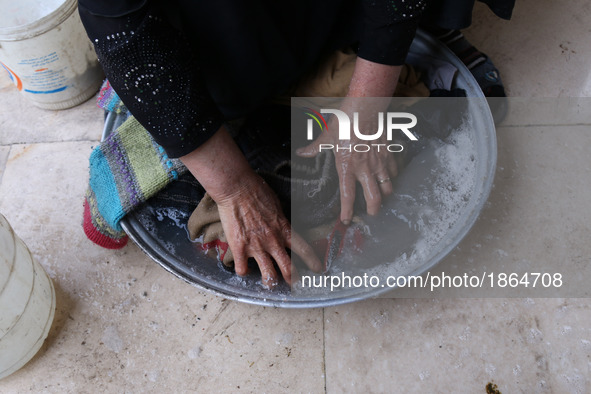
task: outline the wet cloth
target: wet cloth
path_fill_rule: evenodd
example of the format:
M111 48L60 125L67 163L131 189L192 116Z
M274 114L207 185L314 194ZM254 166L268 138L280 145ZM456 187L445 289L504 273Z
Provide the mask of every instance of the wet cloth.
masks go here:
M85 204L84 231L93 242L108 248L120 248L126 244L127 239L119 223L123 217L187 171L178 160L170 159L162 147L157 144L135 118L131 117L93 151L90 160L90 180ZM293 168L290 163L289 136L281 133L260 134L261 129L276 131L276 125L286 119L289 125L289 106L262 109L246 119L236 141L252 167L264 178L279 196L289 196L283 199L285 213L289 210L288 200L292 190L302 196L313 197L309 206L314 207L300 215L291 215L296 218L303 218L306 226L317 226L328 221L327 217L336 218L339 210L338 179L334 170L334 158L326 152L305 165ZM330 94L336 91L343 92L343 85L349 82L339 74L351 72L347 65L355 60L350 54L335 54L336 63L346 66L325 66L325 78L334 78L333 83L325 86L335 90L325 90ZM428 95L428 90L421 81L420 74L410 67L405 67L400 83L409 95ZM101 108L125 114L127 109L107 81L99 96L98 104ZM314 92L315 84L322 84L323 79L317 75L306 87ZM316 94L321 95L323 91L319 89ZM322 190L333 190L327 194ZM226 252L222 248L218 255ZM218 227L213 234L219 234ZM272 144L266 146L262 141Z
M213 199L206 193L188 220L187 227L190 239L194 242L199 243L201 249L212 258L221 261L227 268L232 268L234 259L222 226L217 205ZM343 252L346 244L356 252L361 250L367 233L366 228L360 218L355 216L350 226L346 226L339 220L314 227L302 234L312 247L318 256L323 257L323 263L324 271L328 269L333 261Z
M336 50L322 62L319 67L304 76L298 83L293 95L297 97L345 97L348 91L350 81L353 75L357 54L350 50ZM401 70L394 97L425 97L429 96L429 90L421 78L421 73L414 67L404 64Z
M278 196L283 206L284 212L301 207L303 212L291 212L292 226L307 228L305 238L318 249L319 255L324 257L325 268L341 253L346 227L338 219L340 208L339 183L333 155L326 151L311 159L294 156L291 152L301 146L307 145L308 141L292 141L289 136L279 135L275 132L278 125L288 125L292 117L305 114L291 113L291 109L286 105L275 104L262 110L259 114L247 120L237 138L237 142L252 168L261 175ZM295 89L294 95L308 97L342 97L346 96L357 56L354 52L339 50L327 57L316 70L303 78ZM216 257L228 267L233 266L233 256L228 244L220 220L216 204L207 193L190 216L187 226L191 240L198 240L211 257ZM420 73L410 66L404 65L398 83L395 96L416 98L429 96L429 90L422 81ZM363 233L357 221L350 230L354 233L353 246L359 249L362 243ZM356 208L364 210L359 204L364 199L359 195ZM402 169L403 159L401 155L398 164ZM284 148L291 145L290 149Z
M272 104L262 108L259 113L244 122L235 140L250 165L265 181L276 194L286 215L292 217L292 225L308 227L314 227L334 220L338 215L340 205L339 183L334 156L329 152L325 151L313 158L292 157L292 150L305 144L304 140L293 145L290 135L276 133L277 127L287 126L292 119L291 107L278 104ZM201 248L212 257L220 260L228 267L233 266L233 256L226 239L215 201L206 193L189 218L187 228L190 239L199 243ZM300 115L304 121L305 112L293 114L294 117Z
M305 229L304 238L314 246L319 256L325 256L325 268L341 253L347 229L337 218L340 211L340 201L339 182L333 154L329 151L325 151L312 158L306 158L292 155L292 151L308 143L306 139L296 140L290 136L276 133L277 128L287 124L291 121L298 122L298 116L303 122L307 119L305 111L279 104L269 104L244 122L235 140L251 167L260 175L276 194L282 206L282 210L290 219L295 230ZM211 257L220 260L227 267L233 267L233 256L223 229L216 202L206 193L192 213L186 225L190 239L199 243L199 247ZM360 249L362 242L362 233L359 218L350 229L354 246ZM356 207L360 209L362 199L360 195Z
M210 195L206 193L199 203L197 207L193 212L190 217L187 224L187 229L191 240L199 243L202 250L221 261L225 266L229 267L233 266L233 256L228 244L227 239L223 230L217 205Z

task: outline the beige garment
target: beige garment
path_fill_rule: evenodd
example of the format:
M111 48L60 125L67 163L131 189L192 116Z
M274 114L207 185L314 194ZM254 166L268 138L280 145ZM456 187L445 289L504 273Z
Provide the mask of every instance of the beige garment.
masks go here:
M233 256L228 244L223 230L217 205L208 193L206 193L190 217L187 225L189 233L190 239L194 241L198 240L206 252L211 257L221 260L224 265L229 267L233 267Z
M294 96L301 97L345 97L348 91L350 82L353 75L357 55L351 51L347 52L343 51L335 51L317 68L312 72L303 77L294 91ZM426 85L421 81L421 75L411 65L403 65L394 96L395 97L428 97L430 92Z

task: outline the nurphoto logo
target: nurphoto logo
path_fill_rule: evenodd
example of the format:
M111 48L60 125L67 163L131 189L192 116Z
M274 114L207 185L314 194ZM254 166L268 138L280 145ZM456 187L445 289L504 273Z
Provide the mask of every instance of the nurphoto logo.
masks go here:
M331 114L335 116L338 123L338 137L340 144L331 144L323 143L319 144L319 151L326 150L330 150L356 152L367 152L372 149L385 149L391 152L401 152L404 148L401 144L395 143L350 143L351 139L351 130L353 130L354 135L358 140L365 141L370 141L383 140L384 129L385 130L387 142L392 142L395 135L400 135L400 132L411 141L418 141L417 137L409 130L417 125L417 119L415 115L405 112L380 112L377 114L378 118L378 130L370 134L365 134L360 130L359 121L359 112L353 112L353 126L351 129L351 121L349 116L343 111L335 109L320 109L320 113L310 108L305 108L310 112L305 112L311 118L307 120L307 139L311 142L314 138L314 124L317 124L322 132L328 132L328 124L322 114ZM403 123L399 122L403 119Z

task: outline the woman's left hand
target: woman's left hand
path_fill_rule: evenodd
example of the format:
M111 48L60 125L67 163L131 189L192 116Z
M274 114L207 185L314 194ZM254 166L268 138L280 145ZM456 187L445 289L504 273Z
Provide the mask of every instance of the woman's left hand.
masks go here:
M349 224L353 216L353 209L355 198L356 181L360 183L367 205L367 214L376 215L381 205L382 197L393 193L391 179L397 175L398 171L394 155L385 148L390 142L386 140L385 132L371 144L384 144L380 149L373 147L367 152L357 152L350 148L357 144L369 142L361 140L351 131L351 139L346 141L339 140L339 125L333 116L327 131L322 133L317 140L305 147L298 150L297 154L303 157L314 157L320 152L319 144L330 144L334 146L335 160L339 178L341 201L341 219L345 224ZM358 112L360 119L360 129L376 130L377 126L376 115L381 110L385 110L395 90L402 66L385 65L371 62L361 58L357 58L353 75L347 96L343 101L340 109L353 121L353 113Z
M319 153L321 145L332 145L339 179L341 204L341 211L340 218L343 223L349 224L353 216L353 210L356 193L356 184L358 181L362 188L367 208L367 214L376 215L381 207L382 197L389 195L393 192L392 179L397 176L398 172L397 164L393 153L386 148L390 144L384 134L371 142L359 139L352 131L350 140L339 140L339 123L332 117L327 129L311 144L297 151L297 154L303 157L314 157ZM367 130L375 130L378 126L373 113L365 113L366 117L360 114L360 128ZM344 112L353 120L354 105L347 108ZM355 151L355 146L370 146L370 150ZM357 101L353 100L348 103Z

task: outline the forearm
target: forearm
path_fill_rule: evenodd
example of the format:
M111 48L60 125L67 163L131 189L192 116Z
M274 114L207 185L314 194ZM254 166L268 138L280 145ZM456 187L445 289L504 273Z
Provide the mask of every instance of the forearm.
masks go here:
M190 153L179 158L217 203L232 196L248 185L248 181L252 180L255 174L249 165L246 159L224 126L222 126L216 133L203 144Z
M402 66L394 66L381 64L369 61L362 58L358 57L355 64L355 67L348 91L347 97L390 97L394 94Z

